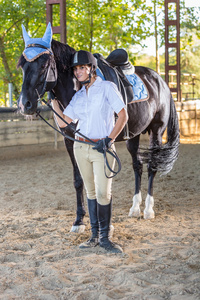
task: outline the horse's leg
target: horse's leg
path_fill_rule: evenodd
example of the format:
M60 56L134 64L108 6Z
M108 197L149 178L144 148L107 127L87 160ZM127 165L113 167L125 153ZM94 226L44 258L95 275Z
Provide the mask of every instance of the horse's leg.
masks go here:
M148 165L148 192L145 200L144 219L152 219L155 217L155 213L153 209L154 204L153 189L153 184L155 176L157 172L152 166L152 159L150 159ZM162 140L163 130L157 126L154 126L150 134L150 148L154 146L156 146L158 147L162 145Z
M135 177L135 192L133 198L133 204L129 212L129 216L138 217L139 217L141 212L140 210L140 206L142 202L141 191L141 180L143 168L142 164L138 156L139 141L140 137L139 135L127 141L127 148L130 153L132 157L133 166Z
M153 171L149 165L148 168L148 192L145 201L144 218L145 219L152 219L156 216L155 215L153 208L154 204L153 189L153 181L155 177L156 173L156 171Z
M66 147L68 152L73 166L74 186L76 191L77 203L77 208L76 215L77 213L76 219L70 231L73 232L81 233L84 232L85 228L85 226L83 223L83 219L85 215L84 201L83 192L83 181L78 168L74 155L73 148L73 144L70 140L64 139Z

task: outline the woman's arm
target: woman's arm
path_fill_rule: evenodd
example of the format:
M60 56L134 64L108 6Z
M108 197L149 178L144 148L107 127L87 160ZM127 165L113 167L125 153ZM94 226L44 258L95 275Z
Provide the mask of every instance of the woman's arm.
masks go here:
M128 120L128 116L127 112L125 108L123 108L118 114L118 118L112 131L109 136L109 138L111 138L113 142L119 134L121 132Z
M110 147L110 143L114 142L116 138L122 130L123 129L125 125L128 120L128 117L127 112L125 108L123 108L118 114L118 118L112 131L110 135L104 139L103 140L99 140L93 148L99 152L104 153L104 148L106 144L106 147Z
M69 124L73 121L72 119L65 115L64 115L59 106L58 102L56 100L52 100L52 105L54 110ZM67 124L61 120L58 116L55 115L56 119L57 122L60 128L63 128L67 126Z

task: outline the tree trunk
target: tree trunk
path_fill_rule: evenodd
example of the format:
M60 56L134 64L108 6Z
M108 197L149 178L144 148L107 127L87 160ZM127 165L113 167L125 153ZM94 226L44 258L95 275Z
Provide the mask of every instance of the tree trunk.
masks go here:
M89 51L92 52L93 42L93 0L90 0L90 4L88 14L89 14L89 18L90 32L90 44Z
M156 54L156 72L159 73L160 73L160 67L159 58L158 43L158 34L157 30L158 32L157 19L156 5L156 1L154 1L154 15L155 31L155 38Z

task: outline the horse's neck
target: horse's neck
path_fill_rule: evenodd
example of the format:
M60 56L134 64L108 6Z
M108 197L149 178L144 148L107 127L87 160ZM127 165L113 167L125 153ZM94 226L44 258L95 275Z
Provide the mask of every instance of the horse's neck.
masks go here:
M59 42L54 40L52 40L52 49L54 53L54 56L56 63L58 74L58 79L57 84L53 90L57 99L61 102L64 107L66 107L69 103L75 92L74 88L74 84L71 72L70 72L69 68L71 57L75 51L75 50L68 45Z
M72 77L64 73L58 76L58 81L56 86L53 90L57 99L61 102L64 107L65 107L68 105L76 91L74 89L74 83Z

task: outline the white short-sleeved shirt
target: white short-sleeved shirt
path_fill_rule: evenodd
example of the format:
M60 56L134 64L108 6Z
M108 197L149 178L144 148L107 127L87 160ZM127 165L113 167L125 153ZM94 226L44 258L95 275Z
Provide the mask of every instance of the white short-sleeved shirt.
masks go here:
M63 113L69 117L74 121L79 121L77 129L80 129L81 133L91 139L97 139L104 138L109 135L112 131L114 126L114 112L118 114L125 106L120 93L119 92L116 85L114 83L107 81L103 81L98 75L97 78L93 84L89 88L87 93L84 85L78 92L76 92L69 104L66 108Z

